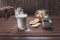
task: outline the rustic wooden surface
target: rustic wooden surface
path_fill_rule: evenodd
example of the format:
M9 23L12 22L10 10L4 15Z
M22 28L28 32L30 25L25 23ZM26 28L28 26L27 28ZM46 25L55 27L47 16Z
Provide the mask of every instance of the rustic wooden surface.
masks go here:
M31 30L27 32L25 31L20 31L17 26L17 22L15 18L13 17L9 18L8 20L4 19L0 19L0 38L1 36L4 37L4 36L7 37L56 37L54 36L59 37L60 37L60 17L54 16L52 18L53 24L52 28L53 26L53 30L49 31L51 30L45 30L41 27L43 26L39 26L39 28L31 28L29 24L29 21L33 20L35 18L31 16L27 18L27 23L26 21L27 25L27 28Z
M34 17L33 16L29 16L27 19L27 23L26 21L27 25L27 28L30 28L32 30L27 32L26 31L22 31L18 30L17 26L17 22L15 18L13 16L8 19L9 20L4 19L0 19L0 40L60 40L60 17L56 16L54 16L53 15L52 20L54 24L53 23L54 27L53 25L53 30L52 31L46 30L43 29L42 26L39 26L39 28L31 28L29 24L28 23L29 21L34 19Z
M8 6L12 6L16 8L19 7L23 8L25 13L28 13L30 15L34 14L37 9L48 9L51 15L55 15L59 16L60 14L60 0L0 0L0 8L3 7Z

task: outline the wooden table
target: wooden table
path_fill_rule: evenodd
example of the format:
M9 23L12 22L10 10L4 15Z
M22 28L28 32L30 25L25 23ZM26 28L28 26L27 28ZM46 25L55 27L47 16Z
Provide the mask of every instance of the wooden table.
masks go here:
M14 18L13 16L7 20L5 19L0 19L0 37L2 37L2 39L6 37L48 37L46 38L50 37L49 38L53 37L54 40L56 36L58 40L58 37L60 40L60 17L56 16L52 16L53 26L52 25L53 29L54 30L49 31L51 30L45 30L41 27L43 26L39 26L39 28L31 28L29 24L29 21L33 20L35 18L33 16L29 16L27 19L27 20L26 24L28 29L30 29L30 31L25 32L27 31L22 31L18 30L17 24L17 20L15 19ZM13 39L12 38L12 40L13 40Z

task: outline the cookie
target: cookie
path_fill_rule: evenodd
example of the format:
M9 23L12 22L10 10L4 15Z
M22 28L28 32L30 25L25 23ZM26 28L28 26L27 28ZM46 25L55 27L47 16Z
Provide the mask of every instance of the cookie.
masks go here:
M37 23L33 25L30 26L34 28L35 28L41 25L41 23Z
M38 20L40 19L35 18L37 19L33 19L35 20L29 22L29 24L35 24L40 21Z

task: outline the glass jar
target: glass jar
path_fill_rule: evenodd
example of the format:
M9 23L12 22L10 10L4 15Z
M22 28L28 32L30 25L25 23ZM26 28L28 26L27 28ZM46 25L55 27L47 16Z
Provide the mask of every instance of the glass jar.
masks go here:
M42 26L43 28L47 28L47 29L51 28L52 24L51 18L47 15L42 19Z

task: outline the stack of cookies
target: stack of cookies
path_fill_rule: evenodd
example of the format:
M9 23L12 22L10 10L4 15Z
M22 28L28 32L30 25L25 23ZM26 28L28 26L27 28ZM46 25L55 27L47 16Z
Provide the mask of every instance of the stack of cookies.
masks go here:
M43 23L40 22L42 18L46 15L46 12L44 10L40 10L36 12L35 15L36 18L28 23L32 26L30 27L38 27Z
M41 25L41 23L39 23L39 19L37 18L35 19L34 20L29 22L29 23L31 26L32 27L37 27Z

